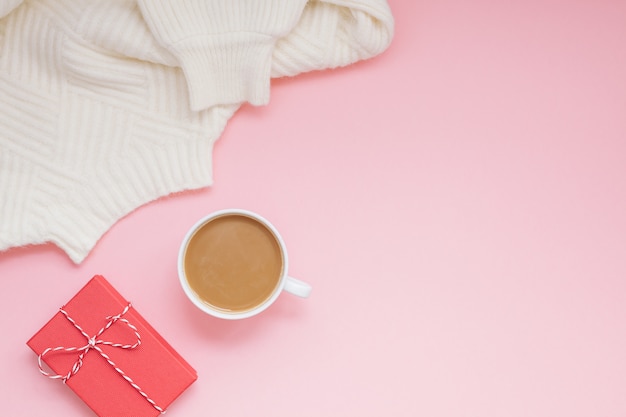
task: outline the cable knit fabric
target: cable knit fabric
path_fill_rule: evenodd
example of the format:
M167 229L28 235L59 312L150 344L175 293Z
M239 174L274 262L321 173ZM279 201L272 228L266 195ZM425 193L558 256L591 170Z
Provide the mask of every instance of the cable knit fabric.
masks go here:
M393 18L385 0L322 1L286 0L5 0L0 6L0 250L23 245L52 242L65 251L74 262L81 263L104 233L119 219L143 204L174 192L209 186L212 182L212 148L230 118L245 101L257 106L269 103L271 77L293 76L308 71L344 66L376 55L387 49L393 34Z

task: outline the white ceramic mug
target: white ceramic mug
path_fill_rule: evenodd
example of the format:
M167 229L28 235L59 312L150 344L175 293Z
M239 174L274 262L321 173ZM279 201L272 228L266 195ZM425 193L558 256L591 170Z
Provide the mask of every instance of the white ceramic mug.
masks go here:
M258 314L272 305L283 290L300 297L305 298L309 296L311 291L311 286L288 275L288 258L285 243L276 229L269 221L257 214L246 210L238 209L227 209L211 213L197 221L186 234L180 246L178 257L178 273L181 285L185 293L195 306L206 313L222 319L241 319L250 317ZM226 311L222 309L216 308L200 297L190 284L185 271L185 260L189 243L198 231L210 222L223 216L245 216L263 226L271 233L280 250L282 259L282 266L278 282L269 296L259 304L243 311Z

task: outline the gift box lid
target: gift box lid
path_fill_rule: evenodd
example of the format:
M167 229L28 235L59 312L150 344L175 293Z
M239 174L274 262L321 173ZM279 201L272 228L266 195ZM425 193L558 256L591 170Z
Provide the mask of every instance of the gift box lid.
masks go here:
M97 275L90 280L65 306L27 342L29 346L51 370L60 377L69 376L65 382L97 415L105 417L138 417L159 415L164 410L186 389L197 379L197 373L145 319L111 285L104 277Z

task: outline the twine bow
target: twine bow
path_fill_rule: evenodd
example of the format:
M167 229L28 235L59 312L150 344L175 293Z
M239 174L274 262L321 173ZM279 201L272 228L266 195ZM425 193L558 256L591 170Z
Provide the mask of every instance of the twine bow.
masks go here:
M91 350L95 350L145 399L158 411L163 415L166 411L159 406L121 369L117 366L105 352L101 349L100 345L110 346L115 348L126 349L134 349L141 345L141 336L137 328L126 319L122 317L129 311L131 304L129 303L124 308L121 313L113 316L106 316L107 322L94 336L89 336L63 308L59 310L64 316L85 338L87 342L84 346L78 347L69 347L59 346L46 348L38 357L39 370L45 376L52 379L60 379L65 383L74 375L78 373L82 366L85 355ZM67 374L61 375L45 371L43 367L43 357L49 354L60 353L71 353L74 352L79 354L77 359ZM130 328L134 333L136 337L136 342L132 344L123 344L102 340L99 337L116 322L121 322Z

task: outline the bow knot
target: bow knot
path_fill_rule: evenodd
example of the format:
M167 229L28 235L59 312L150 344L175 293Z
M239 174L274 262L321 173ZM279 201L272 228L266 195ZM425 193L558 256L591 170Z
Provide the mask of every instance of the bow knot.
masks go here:
M52 379L60 379L65 383L82 368L84 356L92 349L96 351L145 399L157 410L161 413L165 413L164 409L158 406L138 385L134 383L132 379L124 373L98 345L104 345L122 349L136 349L141 343L141 336L136 327L123 317L130 309L131 305L129 302L121 312L115 316L106 316L107 322L95 335L91 336L85 332L75 320L61 307L60 311L64 316L87 340L87 344L81 347L68 347L60 346L47 348L38 356L39 369L42 374ZM44 370L42 361L44 356L55 353L73 353L78 353L77 359L67 374L63 375L48 372ZM116 343L99 339L102 334L114 324L119 321L131 329L136 337L135 343L131 344L126 344Z
M92 337L88 339L88 343L85 350L85 354L90 348L94 348L98 342L94 335L93 337Z

